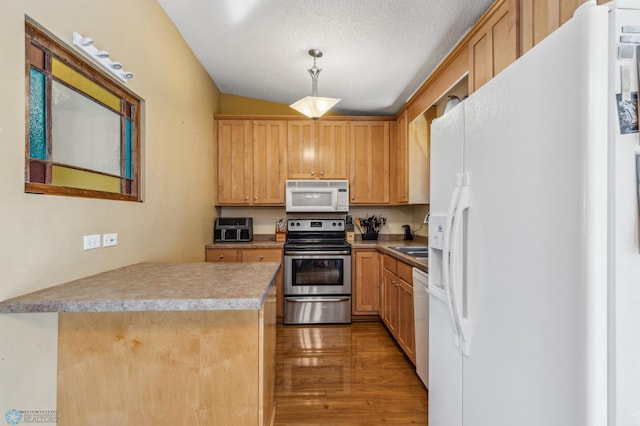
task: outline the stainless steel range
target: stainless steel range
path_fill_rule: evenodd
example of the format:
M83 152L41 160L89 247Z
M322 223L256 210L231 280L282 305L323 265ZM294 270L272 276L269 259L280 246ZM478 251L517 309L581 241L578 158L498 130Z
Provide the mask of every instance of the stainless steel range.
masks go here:
M287 219L287 240L284 246L284 324L351 323L351 246L345 241L345 219Z

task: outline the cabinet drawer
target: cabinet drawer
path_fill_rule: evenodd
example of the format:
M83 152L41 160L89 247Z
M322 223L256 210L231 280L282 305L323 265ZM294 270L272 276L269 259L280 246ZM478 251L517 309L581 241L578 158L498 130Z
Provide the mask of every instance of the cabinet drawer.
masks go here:
M400 261L398 262L397 263L397 274L399 278L403 280L409 284L412 284L412 271L413 267L410 265Z
M391 256L386 254L385 253L383 262L384 264L384 269L388 270L394 274L396 274L397 268L397 259Z
M282 250L278 249L244 249L239 251L241 252L240 258L242 262L282 262Z
M238 250L234 249L206 249L206 262L238 262Z

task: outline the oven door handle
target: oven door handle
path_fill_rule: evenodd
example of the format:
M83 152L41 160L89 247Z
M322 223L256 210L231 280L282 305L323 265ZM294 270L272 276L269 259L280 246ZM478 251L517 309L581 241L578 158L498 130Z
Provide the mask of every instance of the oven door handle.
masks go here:
M287 302L299 303L318 302L345 302L350 300L350 297L332 297L328 298L324 297L284 297Z
M330 251L285 251L283 255L294 256L319 256L317 255L323 256L346 255L350 255L352 251L348 250L332 250Z

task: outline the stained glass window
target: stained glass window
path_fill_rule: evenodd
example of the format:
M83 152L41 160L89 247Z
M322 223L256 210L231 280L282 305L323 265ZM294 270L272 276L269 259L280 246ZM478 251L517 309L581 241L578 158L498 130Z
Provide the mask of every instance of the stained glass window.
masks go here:
M30 137L29 141L30 145L30 156L35 159L46 160L46 110L45 75L41 72L35 69L30 69L30 108L29 112L30 122Z
M27 101L27 112L28 116L26 145L27 153L25 192L139 201L139 181L140 147L139 132L141 100L126 89L103 74L68 48L53 40L35 25L26 21Z

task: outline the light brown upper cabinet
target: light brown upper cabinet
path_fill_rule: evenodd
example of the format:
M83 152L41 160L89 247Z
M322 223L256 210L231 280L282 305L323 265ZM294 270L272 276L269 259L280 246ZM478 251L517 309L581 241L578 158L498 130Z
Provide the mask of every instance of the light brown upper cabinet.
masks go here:
M517 28L518 0L507 0L503 2L497 2L493 4L478 24L477 30L469 41L469 93L472 93L517 59L518 55L518 33Z
M399 115L395 123L392 123L390 130L390 177L393 176L393 179L390 178L390 204L405 204L409 203L409 199L408 162L409 158L408 141L408 114L406 110Z
M267 121L253 121L253 204L285 205L285 194L284 190L287 170L287 129L284 122L275 120Z
M523 54L572 17L575 10L585 0L519 0L520 16L520 53Z
M230 204L235 205L250 204L252 197L252 178L251 174L252 166L252 120L218 120L217 125L217 166L218 204Z
M436 109L434 105L410 123L408 123L408 111L406 110L400 115L391 130L390 187L390 204L429 204L430 166L430 125L436 114Z
M284 182L286 178L287 147L286 126L284 122L277 120L218 120L217 125L218 129L217 152L218 194L217 205L284 205L285 201L284 190Z
M390 147L390 121L364 121L350 121L350 190L351 204L389 204L389 171L390 163L389 159Z
M287 175L289 179L348 179L348 122L339 120L323 120L315 122L311 120L301 120L299 121L289 121L287 125L288 143L288 170Z

